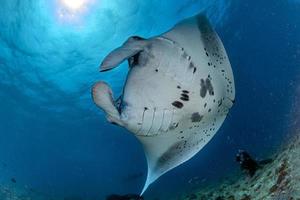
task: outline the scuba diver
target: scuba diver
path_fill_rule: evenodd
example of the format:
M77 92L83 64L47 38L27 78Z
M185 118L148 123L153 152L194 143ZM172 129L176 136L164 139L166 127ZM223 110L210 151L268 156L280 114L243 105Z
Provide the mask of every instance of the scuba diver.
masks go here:
M114 195L114 194L109 196L105 199L108 200L143 200L145 199L141 196L133 194L121 195Z
M247 173L250 177L253 177L258 169L262 167L267 164L271 163L272 161L272 159L268 159L260 161L257 161L251 157L249 153L244 150L239 150L236 156L236 161L239 162L241 169Z

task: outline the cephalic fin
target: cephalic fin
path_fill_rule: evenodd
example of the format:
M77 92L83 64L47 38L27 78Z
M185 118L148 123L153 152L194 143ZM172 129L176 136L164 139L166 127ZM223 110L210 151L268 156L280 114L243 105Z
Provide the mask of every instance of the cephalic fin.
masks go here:
M135 37L130 37L122 46L114 50L107 56L105 58L101 64L100 67L100 71L102 72L110 70L116 67L126 60L142 51L146 44L147 44L147 40L144 39L140 37L134 36Z
M123 124L120 118L120 115L115 105L113 97L113 93L111 89L108 84L102 81L100 81L93 86L92 91L92 96L94 101L96 105L102 109L107 114L107 118L111 123L115 123L120 125L122 126Z

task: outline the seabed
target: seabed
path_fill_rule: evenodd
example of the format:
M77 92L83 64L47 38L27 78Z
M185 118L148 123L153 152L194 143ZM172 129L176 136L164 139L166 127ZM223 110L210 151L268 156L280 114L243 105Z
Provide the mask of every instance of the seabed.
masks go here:
M239 178L234 181L227 180L220 183L219 185L204 187L194 192L177 199L175 200L300 200L300 134L298 134L287 144L282 147L273 157L273 161L259 170L254 177L250 178L245 176L239 176ZM57 198L36 192L28 187L19 188L12 183L8 186L0 185L0 200L56 200L67 199L65 198ZM66 198L74 200L78 198Z
M218 186L203 188L180 199L183 200L300 200L300 134L298 134L287 144L283 147L272 157L273 161L262 168L258 171L253 178L241 176L236 181L225 181L218 185Z

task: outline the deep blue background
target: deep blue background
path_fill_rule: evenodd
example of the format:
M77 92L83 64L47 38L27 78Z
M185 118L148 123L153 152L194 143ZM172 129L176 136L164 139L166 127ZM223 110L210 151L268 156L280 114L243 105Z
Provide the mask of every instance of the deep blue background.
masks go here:
M159 1L131 0L100 0L92 2L81 12L69 13L58 1L32 0L1 0L0 15L0 184L18 188L27 187L48 195L93 197L101 199L107 194L118 193L140 192L146 176L146 163L141 146L133 136L125 130L107 123L102 113L93 104L90 97L90 87L96 81L102 79L112 84L117 95L120 91L127 72L127 66L123 65L110 73L98 74L98 65L106 54L132 35L148 37L160 34L182 19L202 11L206 12L223 41L232 64L236 83L236 103L220 131L206 147L191 160L160 178L148 191L146 195L166 199L194 188L187 182L193 177L197 176L205 183L216 182L222 177L230 175L237 167L234 161L234 156L238 148L246 149L256 156L262 158L275 151L291 131L290 128L295 121L293 108L297 95L296 91L299 84L300 66L300 2L295 0L246 1L206 0ZM12 177L18 181L15 185L9 181Z

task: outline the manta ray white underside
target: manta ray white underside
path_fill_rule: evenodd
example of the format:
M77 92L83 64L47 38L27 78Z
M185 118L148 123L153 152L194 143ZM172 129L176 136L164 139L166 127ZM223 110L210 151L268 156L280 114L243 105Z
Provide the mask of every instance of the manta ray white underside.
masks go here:
M181 22L169 31L161 35L148 39L135 36L130 38L120 47L111 52L104 60L100 67L100 71L107 71L117 66L125 60L129 61L129 72L122 97L116 101L113 98L113 94L109 86L104 82L99 82L95 84L92 90L94 102L106 113L108 121L124 127L133 133L143 145L148 164L148 175L142 193L160 176L191 158L205 146L219 129L233 104L235 97L235 90L233 74L226 52L220 39L204 15L198 15Z

